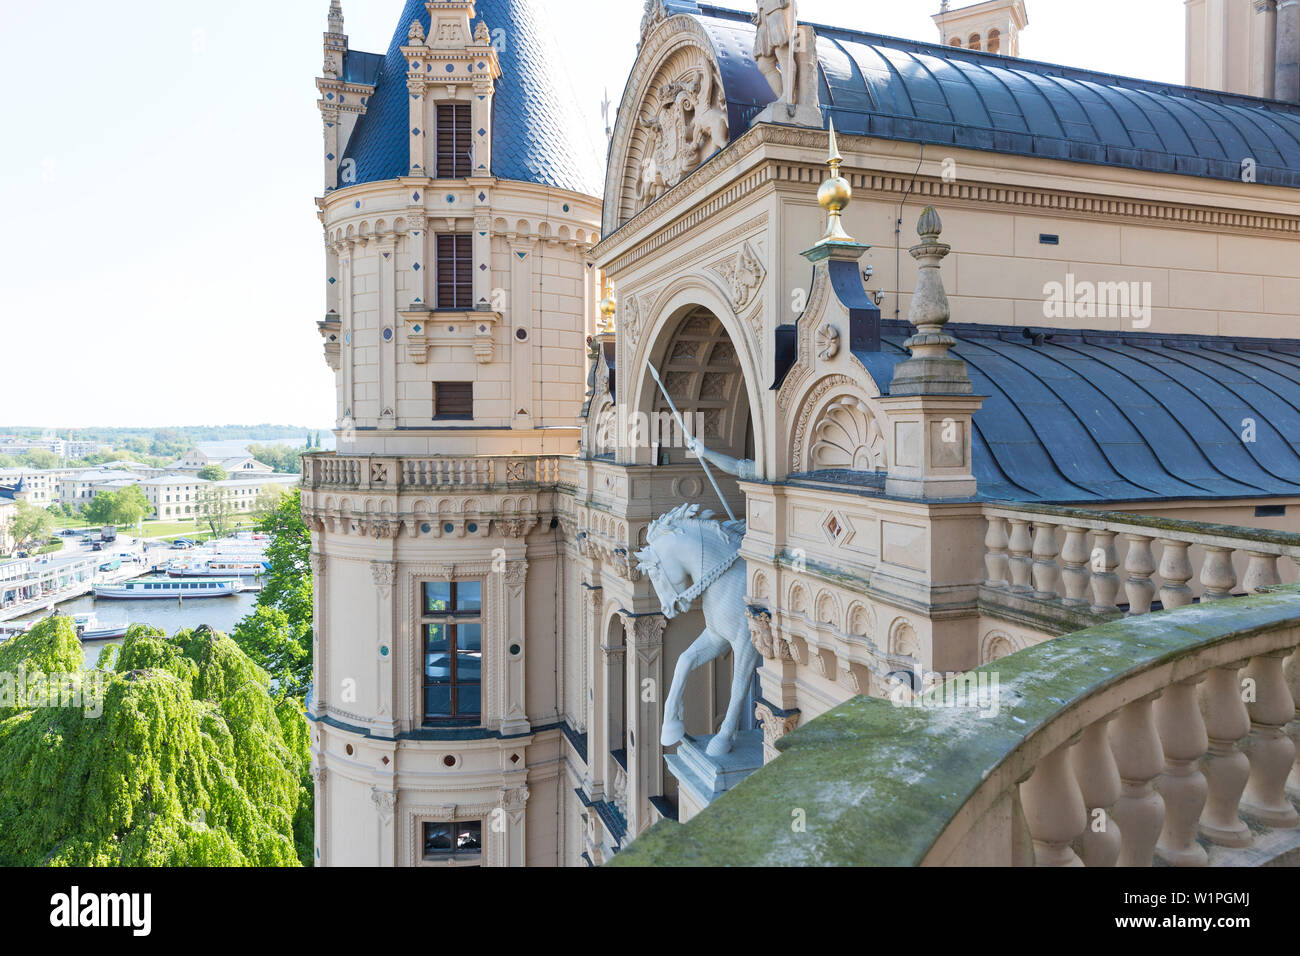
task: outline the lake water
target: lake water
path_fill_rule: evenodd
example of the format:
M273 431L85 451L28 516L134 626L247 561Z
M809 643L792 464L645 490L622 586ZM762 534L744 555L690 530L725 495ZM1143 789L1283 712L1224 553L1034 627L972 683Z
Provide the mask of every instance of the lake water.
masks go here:
M211 458L230 458L245 455L250 444L273 445L284 445L294 448L304 448L308 439L305 435L294 438L250 439L239 439L202 442L196 442L196 447ZM335 448L335 440L333 432L321 429L320 434L321 443L327 451Z
M223 598L189 600L184 603L158 600L122 601L97 600L88 596L59 605L59 614L71 615L94 612L102 625L131 624L147 624L158 628L170 635L181 629L197 627L206 624L216 631L228 634L237 622L251 612L257 598L257 592L246 592ZM111 644L121 644L120 640L83 642L87 667L94 667L101 650ZM22 620L39 620L46 616L42 613Z

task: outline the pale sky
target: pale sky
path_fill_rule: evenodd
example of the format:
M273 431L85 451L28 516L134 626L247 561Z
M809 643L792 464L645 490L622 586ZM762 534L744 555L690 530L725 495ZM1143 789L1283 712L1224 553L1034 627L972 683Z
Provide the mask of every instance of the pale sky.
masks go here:
M8 96L0 171L0 425L138 426L275 422L324 428L334 419L333 375L325 364L315 323L324 314L323 245L313 200L322 192L320 117L315 103L328 0L143 0L39 2L1 0L0 71ZM1182 82L1184 66L1183 0L1027 0L1030 20L1020 51L1025 57L1155 80ZM604 88L617 105L635 55L643 0L538 0L544 4L591 122L593 138L604 139L599 104ZM800 19L935 41L937 0L799 0ZM352 48L385 53L403 0L343 0ZM751 10L753 0L730 0L719 5Z

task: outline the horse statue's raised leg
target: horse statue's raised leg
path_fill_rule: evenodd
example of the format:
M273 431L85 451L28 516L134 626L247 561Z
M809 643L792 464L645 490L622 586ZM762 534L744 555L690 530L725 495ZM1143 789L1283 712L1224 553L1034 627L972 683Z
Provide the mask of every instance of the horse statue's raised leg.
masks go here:
M664 709L664 720L661 736L661 744L666 747L679 743L686 734L682 716L682 699L687 678L697 668L722 655L731 646L726 640L715 635L707 627L678 659Z
M759 653L750 640L747 624L741 638L730 645L733 651L733 673L730 699L725 717L717 733L709 743L707 750L709 756L717 758L723 756L731 751L741 715L741 711L747 700L749 686L759 661Z

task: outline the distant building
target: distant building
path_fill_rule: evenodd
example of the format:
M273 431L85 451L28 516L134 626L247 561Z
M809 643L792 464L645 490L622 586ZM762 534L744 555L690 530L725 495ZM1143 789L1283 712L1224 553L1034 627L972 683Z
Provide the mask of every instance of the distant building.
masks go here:
M55 438L29 439L3 435L0 439L0 454L18 456L34 450L42 450L49 451L64 459L74 460L81 459L100 452L110 447L98 442L88 441L73 441Z
M0 490L0 554L8 554L13 548L13 543L10 531L10 524L17 511L14 499L5 497L3 490Z
M207 466L216 465L220 467L230 475L243 474L273 474L274 468L248 455L225 458L216 458L209 456L195 447L179 460L174 467L180 471L198 471Z
M191 475L181 474L168 474L140 481L138 485L148 499L153 517L161 518L176 518L193 517L196 513L200 489L211 483Z

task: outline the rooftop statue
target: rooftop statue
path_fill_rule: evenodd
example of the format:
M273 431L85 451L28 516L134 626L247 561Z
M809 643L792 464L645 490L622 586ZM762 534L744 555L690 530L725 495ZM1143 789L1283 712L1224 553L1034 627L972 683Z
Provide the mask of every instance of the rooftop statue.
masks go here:
M738 555L745 528L744 522L714 520L711 511L700 511L700 505L686 503L659 517L648 529L646 547L636 554L641 569L650 579L661 602L661 612L669 619L688 610L699 597L707 626L678 660L665 706L661 743L668 747L681 741L685 733L682 698L688 675L698 667L721 656L730 647L734 658L730 700L721 726L707 747L708 756L721 757L731 751L750 683L760 660L751 640L745 606L746 564Z
M798 22L796 0L758 0L758 6L754 21L757 27L755 39L754 57L780 102L794 103L793 93L798 87L795 51Z

